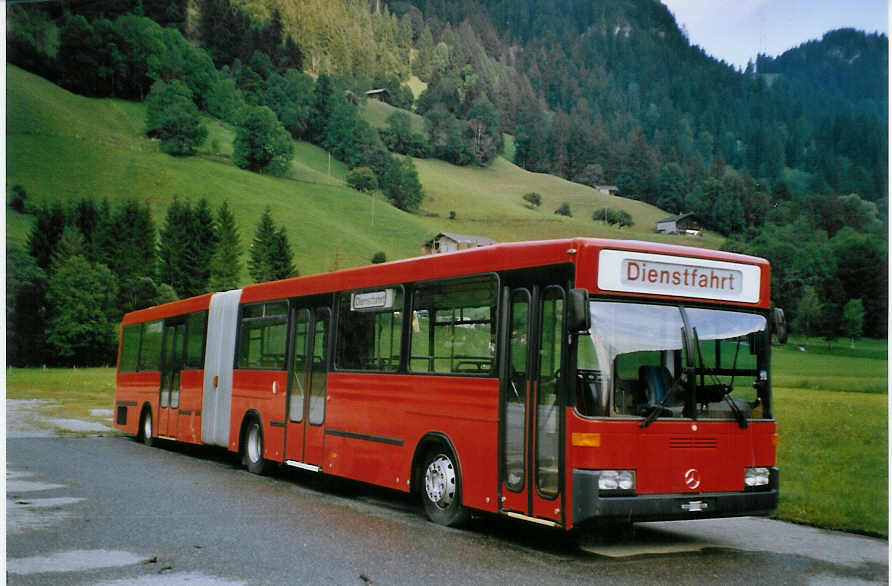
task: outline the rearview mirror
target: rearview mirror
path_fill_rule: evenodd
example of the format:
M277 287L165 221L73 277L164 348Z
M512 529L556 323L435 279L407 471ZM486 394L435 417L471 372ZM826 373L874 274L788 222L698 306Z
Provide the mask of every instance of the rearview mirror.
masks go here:
M568 313L568 330L572 333L578 333L587 332L591 326L591 315L589 309L589 295L587 289L578 288L570 289Z
M772 327L773 333L779 344L786 344L788 335L788 328L783 309L779 308L774 308L772 312Z

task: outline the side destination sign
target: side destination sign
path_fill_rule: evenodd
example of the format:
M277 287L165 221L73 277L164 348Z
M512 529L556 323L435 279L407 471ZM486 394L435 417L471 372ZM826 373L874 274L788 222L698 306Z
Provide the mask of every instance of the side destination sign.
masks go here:
M601 250L599 254L598 286L601 290L650 294L755 303L759 302L761 272L759 266L737 263L694 258L614 250Z

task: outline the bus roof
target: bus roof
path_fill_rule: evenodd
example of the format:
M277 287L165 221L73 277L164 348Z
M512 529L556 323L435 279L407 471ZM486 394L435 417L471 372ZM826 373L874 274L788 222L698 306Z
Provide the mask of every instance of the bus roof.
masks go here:
M762 291L757 306L768 307L768 262L762 258L701 248L643 241L587 238L501 243L470 249L398 260L377 264L245 286L242 290L241 303L247 303L355 289L384 286L407 282L435 280L481 273L502 271L568 263L574 263L581 269L576 276L578 280L593 277L597 267L596 258L599 252L605 249L673 256L759 266L762 276ZM123 324L138 323L208 309L211 293L129 313L124 316Z
M243 290L241 300L245 303L292 297L298 290L300 295L311 295L343 290L383 286L407 282L433 280L475 274L568 263L586 266L594 273L596 265L593 259L601 249L623 250L753 265L760 266L764 274L763 279L767 282L768 261L761 258L707 249L642 241L586 238L503 243L439 254L416 257L332 272L246 286Z

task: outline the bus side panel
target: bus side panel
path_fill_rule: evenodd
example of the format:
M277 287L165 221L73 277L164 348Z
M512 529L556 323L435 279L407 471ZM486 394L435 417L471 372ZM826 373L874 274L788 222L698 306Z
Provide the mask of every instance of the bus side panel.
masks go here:
M138 433L139 420L143 405L148 402L151 406L153 414L157 421L160 383L160 372L145 371L143 372L117 373L115 400L116 412L115 416L116 426L125 434L134 435ZM126 408L126 423L118 424L119 419L117 413L118 408Z
M347 373L332 373L329 378L329 400L327 405L324 471L406 491L411 474L412 459L419 441L427 434L440 434L448 438L455 448L462 475L463 503L469 507L492 511L497 509L498 380L481 378Z
M190 443L201 443L201 419L203 378L204 370L183 370L180 375L180 398L178 418L178 427L176 431L176 436L179 441Z
M405 412L406 405L414 399L411 378L403 376L372 374L330 373L328 380L328 401L326 406L323 468L325 472L404 491L409 490L411 460L414 443L410 437Z
M233 370L232 411L229 438L229 451L238 451L241 428L245 415L252 410L259 413L263 429L264 451L264 459L280 462L284 459L283 455L285 420L285 399L287 391L287 371L245 370Z

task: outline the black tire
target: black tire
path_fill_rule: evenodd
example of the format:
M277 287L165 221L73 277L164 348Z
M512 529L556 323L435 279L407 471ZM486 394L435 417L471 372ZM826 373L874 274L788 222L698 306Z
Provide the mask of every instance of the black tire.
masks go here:
M425 513L430 520L437 524L454 527L465 523L470 517L469 511L462 505L461 492L461 475L454 456L448 449L435 449L428 452L425 457L419 474L421 483L420 490Z
M264 448L263 430L259 420L255 418L249 419L244 428L243 439L243 462L249 472L260 475L264 475L268 473L270 468L268 461L263 458Z
M137 440L142 442L147 446L152 447L155 443L153 423L152 413L150 408L145 408L141 414L138 432L137 436Z

